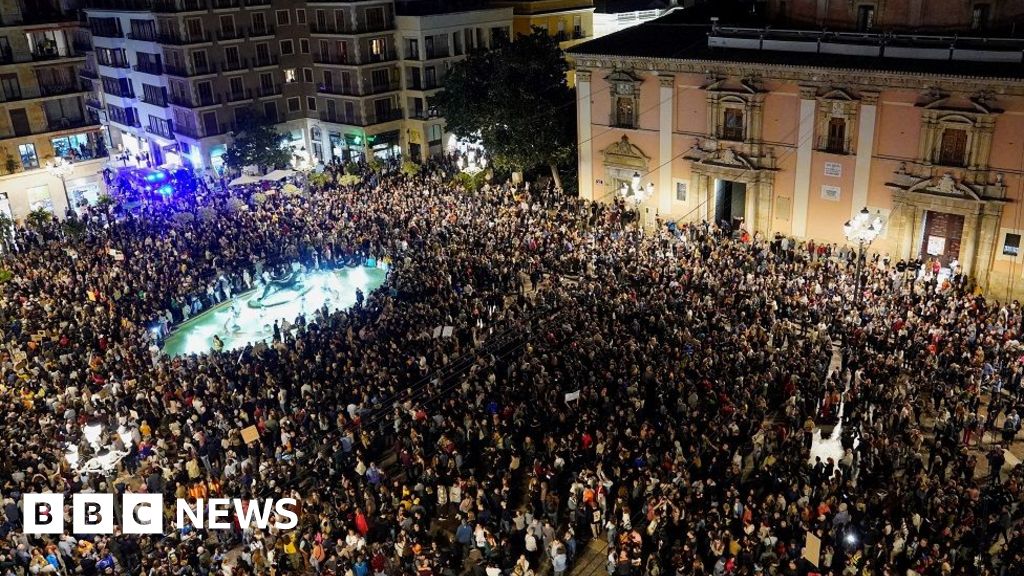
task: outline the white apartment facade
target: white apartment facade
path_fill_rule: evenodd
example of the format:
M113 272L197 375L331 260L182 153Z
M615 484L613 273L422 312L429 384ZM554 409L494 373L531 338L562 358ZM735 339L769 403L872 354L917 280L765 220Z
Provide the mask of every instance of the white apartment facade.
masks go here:
M445 132L444 121L429 102L441 89L446 74L455 63L465 58L467 53L475 49L490 47L501 34L510 35L513 22L513 7L501 7L451 13L414 15L399 15L396 19L396 37L402 52L401 73L403 89L402 100L406 110L407 152L410 159L417 161L421 158L442 154L454 145L453 136Z

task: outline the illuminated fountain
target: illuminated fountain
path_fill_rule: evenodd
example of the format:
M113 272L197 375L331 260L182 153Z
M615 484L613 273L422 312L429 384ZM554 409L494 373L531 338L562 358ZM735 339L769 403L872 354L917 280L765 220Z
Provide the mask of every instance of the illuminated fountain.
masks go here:
M272 278L270 282L238 295L185 322L164 341L163 352L170 356L201 353L216 349L227 351L272 338L274 325L282 326L293 322L301 315L309 314L325 306L332 312L350 307L355 304L357 291L368 294L384 282L387 272L381 268L360 266L335 270L323 270L308 272L293 270L288 274Z

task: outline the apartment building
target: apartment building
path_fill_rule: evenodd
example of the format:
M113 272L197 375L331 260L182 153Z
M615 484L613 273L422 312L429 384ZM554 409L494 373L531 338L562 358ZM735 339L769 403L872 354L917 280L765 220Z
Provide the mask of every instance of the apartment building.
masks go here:
M90 114L84 101L92 85L88 77L80 79L89 37L80 25L76 6L66 1L1 0L0 5L0 211L15 217L22 217L33 209L44 208L63 215L69 203L75 204L95 198L99 193L102 180L99 174L106 159L106 151L98 118ZM63 180L44 169L47 163L60 155L73 166Z
M595 8L593 0L496 0L490 3L494 6L514 8L513 34L531 34L533 29L539 28L546 31L549 35L558 39L561 48L566 49L587 39L593 37Z
M305 2L272 2L268 0L91 0L85 12L94 47L88 62L99 78L97 95L89 102L103 114L117 158L125 164L155 165L182 163L201 169L219 167L233 131L244 116L254 111L274 122L298 153L307 149L308 115L316 106L310 99L312 66Z
M443 119L431 105L430 100L440 91L447 73L455 63L465 58L467 53L475 49L488 47L501 38L507 38L513 22L513 11L512 7L486 8L457 12L449 12L428 4L407 3L399 6L400 13L396 20L398 42L401 46L402 58L400 65L403 105L407 111L406 130L408 157L415 161L442 153L454 144L452 136L445 136Z

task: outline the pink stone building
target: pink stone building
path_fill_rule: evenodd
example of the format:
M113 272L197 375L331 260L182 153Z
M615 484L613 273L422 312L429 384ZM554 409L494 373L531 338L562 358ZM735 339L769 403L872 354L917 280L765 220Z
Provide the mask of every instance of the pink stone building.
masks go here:
M672 11L662 18L574 47L569 53L577 75L580 195L609 202L638 176L654 193L638 207L645 221L738 221L748 230L843 244L843 223L863 208L882 214L886 229L871 249L898 259L935 259L973 275L990 296L1020 299L1024 291L1024 63L1024 40L1016 37L1024 11L1024 1L975 3L958 0L773 0L760 4L716 2ZM752 17L752 5L762 13Z

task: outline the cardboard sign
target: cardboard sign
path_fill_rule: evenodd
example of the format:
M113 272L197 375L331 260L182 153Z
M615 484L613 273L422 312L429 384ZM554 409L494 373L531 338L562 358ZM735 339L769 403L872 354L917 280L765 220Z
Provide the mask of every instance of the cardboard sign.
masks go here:
M577 391L565 394L564 401L567 403L573 401L579 401L581 391L577 389Z
M808 561L816 567L819 567L821 541L818 537L810 532L806 532L806 539L802 557Z
M243 441L247 444L251 444L257 441L259 437L258 431L255 425L247 427L241 430L241 434Z

